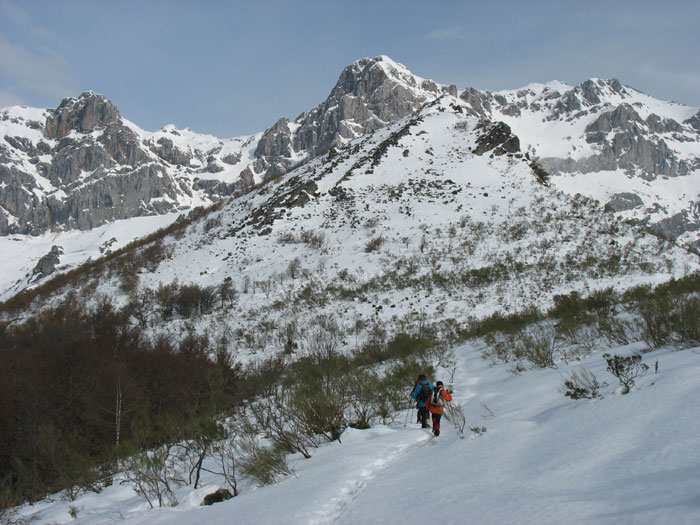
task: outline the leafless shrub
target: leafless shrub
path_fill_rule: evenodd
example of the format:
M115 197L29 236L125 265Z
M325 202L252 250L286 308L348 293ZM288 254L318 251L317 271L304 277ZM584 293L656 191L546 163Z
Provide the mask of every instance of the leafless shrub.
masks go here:
M174 447L165 444L149 452L139 452L129 457L125 462L125 478L121 483L132 482L134 491L145 498L151 508L157 503L159 507L168 506L175 506L178 502L173 491L173 487L184 485L184 480L176 477Z
M283 244L293 244L297 242L297 238L294 233L290 231L286 231L279 234L277 238L278 243Z
M576 399L592 399L600 397L599 391L602 387L596 376L585 368L580 368L582 369L570 371L568 378L564 378L563 385L563 395Z
M364 251L367 253L372 253L378 251L384 243L385 239L380 235L369 240L365 245Z
M232 425L228 425L226 437L215 444L213 450L213 456L215 463L219 468L219 472L222 476L232 492L233 496L238 496L238 470L241 452L240 449L240 443L241 435L238 429Z
M486 419L491 419L495 418L495 414L494 413L488 406L485 401L481 400L480 405L484 411L484 413L482 413L482 417Z
M446 409L444 413L446 419L453 424L455 428L461 436L463 435L466 424L466 419L462 405L454 402L449 402L451 403L446 403Z
M515 350L516 357L528 360L535 368L556 368L555 358L558 354L561 347L560 341L557 340L556 333L544 327L538 327L528 332L522 332L516 341Z
M301 242L310 246L314 248L321 248L325 241L325 234L321 231L315 232L311 230L302 230L300 237Z
M306 433L301 421L295 418L291 408L292 400L290 391L282 387L278 387L272 396L262 398L250 406L249 416L250 434L259 434L266 435L277 447L282 448L289 453L299 453L306 458L311 458L310 449L318 447L321 441L315 435Z
M295 279L300 275L302 266L301 265L301 261L299 257L296 257L289 262L288 267L288 271L290 278Z
M503 364L511 362L517 359L515 351L516 349L516 339L514 334L505 334L498 332L486 334L484 340L487 346L482 352L482 357L489 360L494 364Z

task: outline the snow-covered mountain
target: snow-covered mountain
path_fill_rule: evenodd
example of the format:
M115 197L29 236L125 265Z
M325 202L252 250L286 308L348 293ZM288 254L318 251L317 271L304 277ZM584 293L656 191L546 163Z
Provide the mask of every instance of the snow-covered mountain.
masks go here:
M205 308L194 317L164 314L152 295L158 288L191 285L213 290L228 282L238 293L236 315L223 321L235 338L236 353L243 362L259 354L280 351L276 331L283 326L295 327L297 338L304 339L302 320L325 316L345 327L381 323L385 330L399 330L401 323L420 322L420 318L459 323L493 314L519 312L531 306L546 310L558 295L612 287L620 291L636 284L655 283L700 269L696 255L627 223L588 197L566 195L547 181L547 176L529 154L521 152L518 139L504 124L493 123L472 115L469 103L447 94L414 113L317 158L226 203L200 219L127 254L94 267L59 293L75 290L89 297L108 297L111 303L124 306L135 298L148 296L149 310L139 322L155 331L176 335L193 322L201 331L219 329L227 307ZM156 259L141 264L150 245L155 247Z
M167 126L157 132L146 132L120 116L115 106L102 95L89 92L64 101L54 111L17 107L2 110L0 156L0 241L3 248L3 280L0 286L4 298L45 277L53 267L66 268L116 248L173 220L180 213L250 190L253 186L286 173L327 153L352 146L354 140L372 135L440 98L488 126L501 122L495 134L515 135L511 146L549 173L550 184L569 194L593 197L612 212L690 247L698 247L700 222L700 113L697 108L659 101L612 80L591 79L574 88L558 82L529 86L517 91L489 92L442 85L419 77L386 56L356 61L344 69L326 101L292 121L283 118L263 133L231 139L221 139ZM495 156L507 152L502 148L489 153ZM433 156L433 162L444 163L451 161Z
M604 303L599 318L570 331L564 342L550 338L567 329L537 316L567 297L572 300L598 292L598 299L639 285L653 285L700 270L697 255L644 227L649 220L670 219L680 208L677 183L697 200L697 142L691 108L654 101L613 81L596 81L573 88L554 83L517 92L461 91L416 77L384 56L348 66L328 101L292 122L280 121L262 135L224 141L168 127L152 135L121 118L105 98L89 93L54 111L13 109L5 124L16 126L5 154L23 162L3 169L18 180L31 180L37 210L70 195L44 174L63 173L75 195L87 196L102 184L127 192L128 182L151 172L164 184L167 199L155 196L143 204L145 213L80 231L74 223L36 236L13 233L0 238L4 298L0 323L6 336L46 306L70 305L66 312L89 320L89 311L115 312L135 338L184 346L186 342L253 370L270 357L288 363L316 352L359 357L374 343L381 351L398 334L438 341L441 345L423 355L439 379L449 379L466 416L466 438L443 420L444 431L436 441L412 423L414 414L391 414L367 430L344 428L342 439L313 449L311 459L289 456L294 472L279 483L258 489L246 479L238 496L214 507L199 507L204 495L223 485L222 476L204 471L202 488L173 484L175 507L150 509L138 486L117 472L102 492L58 496L16 509L17 517L39 523L127 521L133 523L243 522L275 523L425 522L430 483L415 483L421 471L445 483L435 502L441 522L695 522L699 513L693 499L698 484L696 339L673 348L671 336L643 359L660 373L641 378L627 396L616 396L613 376L605 376L604 351L626 354L647 351L640 312L633 306L644 286L625 305ZM510 313L556 343L556 361L528 371L527 361L496 366L484 359L497 345L486 341L478 329L485 319L506 322ZM578 371L581 364L601 378L600 397L589 400L566 399L560 391L563 374ZM689 319L697 309L697 288L686 297ZM140 244L119 251L130 240L164 228ZM94 172L75 171L75 162L95 162ZM218 205L184 214L193 205L217 200ZM85 344L86 354L100 359L104 349ZM616 148L633 135L640 149ZM60 308L42 318L62 325ZM46 279L52 270L76 269L53 280ZM645 198L664 199L650 214ZM184 463L173 467L184 481ZM606 171L585 171L598 162ZM121 381L114 396L121 408ZM693 243L692 231L679 239Z

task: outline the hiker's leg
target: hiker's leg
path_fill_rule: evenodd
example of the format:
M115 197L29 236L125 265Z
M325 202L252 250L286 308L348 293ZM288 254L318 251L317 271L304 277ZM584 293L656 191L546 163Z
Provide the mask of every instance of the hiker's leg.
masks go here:
M426 407L421 407L421 422L422 428L428 428L428 411Z

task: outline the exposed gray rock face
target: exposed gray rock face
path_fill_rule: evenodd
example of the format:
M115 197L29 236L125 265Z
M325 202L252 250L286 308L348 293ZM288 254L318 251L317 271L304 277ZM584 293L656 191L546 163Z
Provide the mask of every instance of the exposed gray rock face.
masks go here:
M173 165L189 167L192 156L176 147L171 139L164 137L158 139L157 144L150 144L150 150L160 157L160 158Z
M35 176L23 170L20 163L13 162L13 151L0 149L0 185L0 206L16 220L10 222L4 214L0 214L0 233L39 234L47 230L71 228L89 229L109 221L150 214L160 214L178 209L177 197L189 191L178 184L140 142L134 131L123 123L116 107L102 95L87 91L77 98L66 99L47 116L44 135L54 146L44 141L33 142L23 137L6 137L5 144L29 157L29 162L35 165L37 174L50 182L56 190L45 195ZM179 151L166 141L161 146L166 155L170 154L174 160L186 160L178 157ZM48 162L42 161L39 157L45 155L51 158Z
M460 98L469 104L477 116L484 118L491 114L491 104L488 95L471 87L467 87L463 92Z
M60 257L63 253L63 249L59 246L54 245L49 252L40 259L32 271L32 280L39 280L53 273L60 261Z
M543 166L551 172L586 173L622 169L633 175L640 177L646 180L653 180L659 176L667 176L672 177L688 175L690 167L686 161L679 160L663 139L653 140L631 132L615 133L613 139L609 142L601 141L601 153L584 158L575 160L568 158L544 158L540 159Z
M289 121L285 118L281 118L275 125L265 131L256 148L255 155L258 159L264 159L264 163L259 163L255 170L259 172L264 171L272 173L280 173L287 170L291 163L291 159L293 155L292 142L292 135L289 125Z
M491 123L489 122L482 122L478 127L480 134L477 140L477 145L473 152L477 155L481 155L492 150L494 155L502 155L508 153L515 153L520 151L520 143L518 137L512 134L510 127L502 122Z
M157 134L143 134L124 123L116 107L103 96L90 91L63 101L58 108L17 119L12 112L1 112L0 123L9 119L37 131L33 139L4 132L0 147L0 235L11 233L40 234L48 229L89 228L120 218L175 211L187 206L193 196L210 201L242 191L259 181L290 170L298 159L308 160L341 147L345 143L406 116L443 95L458 96L466 105L454 103L461 113L483 120L475 154L516 154L527 147L531 161L548 179L550 174L624 170L628 176L652 182L659 177L681 177L700 169L700 155L685 155L686 144L700 141L700 112L682 122L649 111L632 89L622 86L618 80L589 79L572 88L562 84L534 85L515 91L493 93L469 87L460 91L453 85L445 86L416 76L386 56L359 60L345 68L325 101L291 122L283 117L260 136L242 138L237 146L225 145L223 141L186 137L192 131L166 127ZM584 137L574 137L587 153L584 158L574 146L568 155L541 158L526 135L516 136L517 119L555 123L559 130L585 119ZM642 205L638 195L621 193L609 197L608 209L619 211L638 210ZM685 217L671 218L660 228L666 232L687 231L697 218L690 211ZM584 126L571 126L579 132Z
M617 193L612 198L605 206L606 211L620 212L634 209L643 206L644 202L637 194L631 193Z
M332 145L353 139L381 128L389 123L413 113L425 103L445 93L458 95L455 85L440 86L433 81L421 79L387 57L380 56L372 59L362 59L348 66L344 69L326 101L315 108L299 116L294 122L299 126L294 133L290 133L287 121L283 119L266 131L256 151L256 157L266 160L266 165L259 165L254 169L262 168L270 172L289 166L292 151L301 152L306 156L313 157L328 151Z
M666 238L674 239L688 232L694 232L700 230L700 202L694 203L691 211L685 210L668 218L662 220L651 225L651 230ZM691 247L698 251L700 250L700 240L690 243Z
M77 99L73 98L64 99L57 109L47 119L45 126L45 137L52 139L60 139L73 130L83 133L87 133L110 124L118 122L121 118L117 109L105 96L92 92L84 92Z
M230 154L226 155L221 158L222 162L229 165L235 165L239 163L241 159L241 154L239 153L235 153L237 154Z

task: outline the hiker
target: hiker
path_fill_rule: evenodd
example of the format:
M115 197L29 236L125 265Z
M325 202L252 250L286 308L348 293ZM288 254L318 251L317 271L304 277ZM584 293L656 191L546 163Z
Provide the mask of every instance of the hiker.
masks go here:
M430 397L434 386L427 381L426 375L422 374L418 376L418 381L411 394L411 397L417 401L418 417L418 422L421 423L422 428L428 428L428 411L426 407L426 403Z
M415 381L413 386L410 391L409 395L411 395L421 381L421 377L420 374ZM417 398L416 400L416 405L417 413L416 411L417 417L416 415L417 419L416 423L420 423L421 422L420 417L420 412L418 411L419 407L419 402ZM421 376L423 377L425 378L425 376Z
M432 423L433 433L436 438L440 433L440 422L444 409L445 402L452 401L452 396L444 387L442 381L437 381L430 397L427 402L427 408L432 416Z

